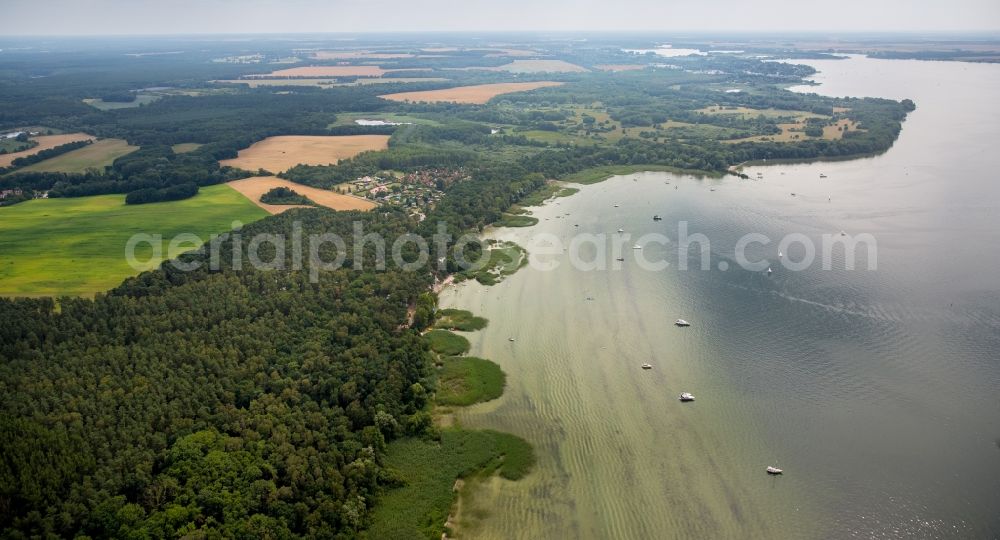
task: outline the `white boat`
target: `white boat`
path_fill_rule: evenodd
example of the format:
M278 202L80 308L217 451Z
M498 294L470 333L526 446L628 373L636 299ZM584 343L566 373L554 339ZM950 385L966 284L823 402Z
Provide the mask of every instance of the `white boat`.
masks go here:
M647 370L652 369L653 366L652 365L647 363L644 363L641 365L642 369Z
M515 340L515 338L511 337L509 339L510 342L514 342Z
M614 204L614 207L617 208L620 206L618 204Z
M639 250L637 249L641 249L643 248L639 245L637 244L633 246L633 249Z
M768 275L772 274L773 271L772 270L770 267L768 267L767 272Z
M617 259L616 257L616 261L620 262L624 262L625 261L624 257L618 257Z
M779 251L778 256L779 258L783 257L783 255L781 251Z
M779 468L773 466L769 466L765 469L767 473L773 475L779 475L783 473L783 470Z
M690 323L683 319L678 319L675 321L675 325L679 327L686 327L690 326Z
M842 230L840 233L841 236L846 236L846 233Z
M680 394L679 399L679 400L683 402L687 402L694 401L695 397L691 394L686 392Z
M621 228L620 228L616 231L619 233L623 233L625 231Z

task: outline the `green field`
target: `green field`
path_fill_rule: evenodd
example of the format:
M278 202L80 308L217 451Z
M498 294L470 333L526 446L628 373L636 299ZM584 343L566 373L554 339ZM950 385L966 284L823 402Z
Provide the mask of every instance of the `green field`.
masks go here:
M356 125L355 120L363 119L368 120L380 120L388 122L403 123L408 123L420 125L440 125L440 122L426 118L410 115L397 113L377 112L371 113L348 113L338 114L336 121L327 127L334 127L350 125Z
M203 144L195 143L181 143L170 146L174 153L180 154L190 152L200 148Z
M141 94L136 96L135 100L131 102L106 102L98 98L92 98L84 99L83 102L93 107L102 111L139 107L153 102L161 98L159 95Z
M31 142L26 141L22 142L15 139L2 139L0 142L0 150L2 150L6 153L14 153L26 150L33 146Z
M182 201L126 206L123 194L61 199L39 199L0 209L0 296L89 295L115 287L126 277L138 273L126 263L125 248L127 240L135 233L161 234L164 239L162 252L167 255L169 239L180 233L192 233L204 239L210 234L229 230L233 221L252 222L269 215L227 185L204 187L196 197ZM144 262L153 250L147 245L145 250L137 249L137 257ZM154 267L160 261L149 261L147 267Z
M20 169L16 172L54 172L81 173L90 168L95 168L101 170L106 166L110 165L118 158L137 150L138 146L130 146L126 141L119 139L103 139L83 147Z

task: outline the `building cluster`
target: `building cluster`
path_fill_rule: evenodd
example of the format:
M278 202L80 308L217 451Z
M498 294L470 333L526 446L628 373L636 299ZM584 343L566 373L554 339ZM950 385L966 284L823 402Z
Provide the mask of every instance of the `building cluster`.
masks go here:
M350 183L350 192L386 204L396 205L409 209L411 214L419 219L441 199L445 190L453 184L470 178L464 169L430 168L395 176L387 174L383 176L364 176Z

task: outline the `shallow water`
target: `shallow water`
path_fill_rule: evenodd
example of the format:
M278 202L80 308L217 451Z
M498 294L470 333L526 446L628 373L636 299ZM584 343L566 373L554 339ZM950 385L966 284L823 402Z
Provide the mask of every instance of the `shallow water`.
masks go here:
M759 181L695 179L658 172L613 178L534 210L541 222L533 228L494 230L491 235L527 244L530 235L545 231L567 240L577 233L629 233L621 270L583 271L572 267L564 253L547 258L562 263L552 272L527 267L494 288L465 283L442 293L441 305L467 308L490 319L489 328L471 335L473 354L497 360L509 375L503 398L471 408L459 417L463 425L508 430L533 442L540 460L534 473L519 482L491 481L473 501L486 515L468 535L487 538L852 537L994 537L1000 534L1000 207L996 143L1000 138L1000 66L853 58L845 61L809 61L821 71L812 90L835 95L909 97L918 102L894 148L882 156L852 161L748 168ZM844 257L835 251L832 271L814 265L798 273L781 266L777 242L788 233L801 233L817 242L842 230L851 235L870 233L877 239L877 270L867 270L868 257L859 256L856 271L843 270ZM750 249L751 259L769 258L774 274L742 270L732 258L736 239L750 231L766 234L775 243ZM710 238L711 270L678 270L681 258L699 268L697 249L678 253L678 222ZM641 256L672 263L666 271L641 270L630 247L641 234L666 232L672 244L646 244ZM763 469L773 463L786 469L784 477L768 477ZM696 394L697 402L682 405L675 398L682 390ZM800 260L804 249L792 245L784 259ZM671 325L680 316L694 325L684 330Z

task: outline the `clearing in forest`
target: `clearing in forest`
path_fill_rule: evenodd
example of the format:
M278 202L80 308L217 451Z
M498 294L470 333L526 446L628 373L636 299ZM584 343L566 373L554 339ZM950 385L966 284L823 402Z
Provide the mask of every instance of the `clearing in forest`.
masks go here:
M292 135L271 137L255 143L248 148L239 151L237 158L220 161L221 165L234 167L249 171L257 171L261 169L274 173L284 172L296 165L329 165L369 150L382 150L388 147L389 136L385 135L317 136L305 136Z
M472 104L484 104L494 97L499 95L561 85L565 83L549 81L541 81L537 82L513 83L500 83L458 87L438 90L406 92L384 95L379 97L395 101L422 102L450 102Z
M580 66L561 60L518 59L507 64L490 69L497 71L506 71L514 73L572 72L586 72L588 70Z

